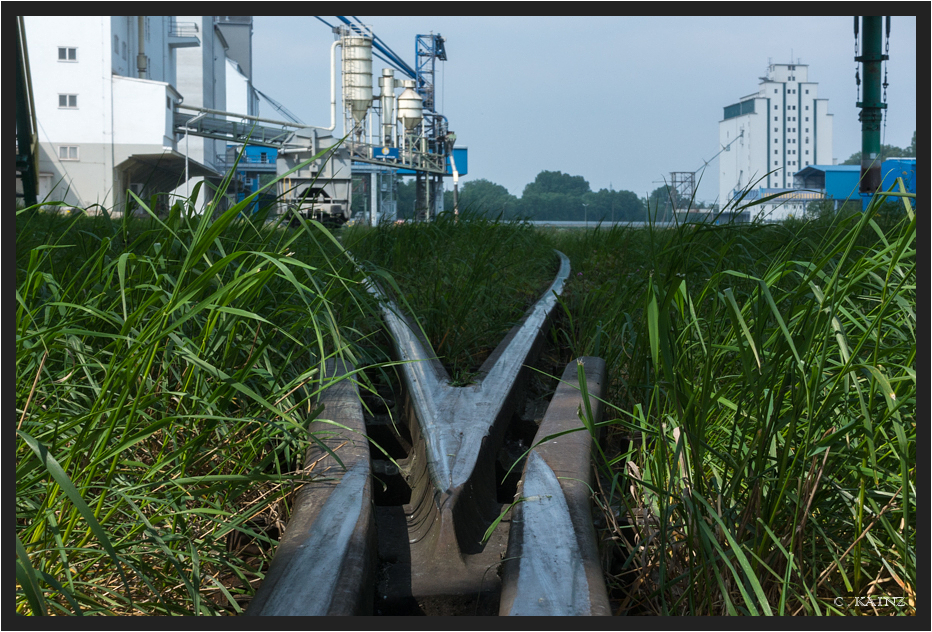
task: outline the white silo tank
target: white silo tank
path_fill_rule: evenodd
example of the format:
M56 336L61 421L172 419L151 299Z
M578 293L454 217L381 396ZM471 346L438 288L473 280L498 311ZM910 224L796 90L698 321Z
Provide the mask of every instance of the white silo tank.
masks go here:
M344 101L350 106L353 117L358 124L365 116L373 98L372 77L372 37L353 35L342 37L342 62Z
M411 80L405 80L404 85L405 89L398 99L398 120L402 121L405 128L410 131L420 123L423 117L423 102L422 98L414 89L415 81Z

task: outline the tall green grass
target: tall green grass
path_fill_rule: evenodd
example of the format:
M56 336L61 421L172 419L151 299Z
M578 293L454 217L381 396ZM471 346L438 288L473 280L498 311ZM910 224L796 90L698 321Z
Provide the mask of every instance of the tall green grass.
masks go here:
M173 206L167 217L158 217L137 197L146 218L98 216L67 217L34 209L17 211L16 426L17 613L24 614L213 614L238 611L263 572L276 536L261 525L282 524L283 499L304 476L295 467L307 443L306 424L316 413L317 393L327 386L321 369L328 358L343 357L360 366L379 359L379 349L366 343L375 317L360 277L336 240L322 226L306 222L296 231L267 225L258 217L243 216L251 197L221 213L213 204L200 216L193 213L194 200ZM251 552L233 544L237 532L253 542Z
M914 612L916 579L915 536L916 329L915 216L906 197L899 218L878 217L881 196L864 213L793 225L685 225L670 229L592 231L564 238L557 246L570 256L578 273L565 295L565 335L578 355L592 353L606 357L612 379L611 402L617 417L602 424L613 430L616 449L598 464L601 473L599 501L606 515L606 561L621 611L663 614L872 614L876 612ZM902 598L902 606L878 601L879 596Z
M344 242L360 261L390 270L402 293L400 303L409 307L455 384L468 384L491 352L552 281L558 267L557 257L548 240L542 238L529 224L515 221L499 221L465 212L458 218L444 212L431 222L384 225L374 229L359 227L345 233Z

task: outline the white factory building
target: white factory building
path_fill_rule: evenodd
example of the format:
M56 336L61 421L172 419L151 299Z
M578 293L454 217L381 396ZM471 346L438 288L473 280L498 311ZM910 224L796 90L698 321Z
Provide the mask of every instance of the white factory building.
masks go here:
M780 193L780 197L754 208L754 215L763 214L763 219L777 221L793 216L801 216L807 203L816 197L811 194L794 190L794 174L810 165L819 164L833 164L832 127L833 115L828 112L828 100L818 97L818 84L808 80L808 64L769 64L766 75L760 78L759 90L724 108L724 116L719 125L721 147L729 147L719 155L719 201L722 207L743 194L745 202Z
M228 101L249 110L241 113L254 114L257 106L250 79L252 16L26 16L25 25L39 143L39 200L58 201L80 208L104 207L109 211L122 212L128 188L145 200L154 192L185 191L185 168L190 176L218 183L225 170L226 142L176 134L173 118L179 104L226 110ZM185 147L191 148L186 162Z

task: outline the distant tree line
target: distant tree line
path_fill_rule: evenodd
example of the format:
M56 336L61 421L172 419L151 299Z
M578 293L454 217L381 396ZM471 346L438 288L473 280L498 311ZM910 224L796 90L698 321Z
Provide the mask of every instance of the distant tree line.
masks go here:
M582 221L587 220L594 223L602 221L646 221L649 213L652 219L663 221L672 219L672 209L704 208L704 203L679 198L667 184L656 188L645 198L641 198L631 191L603 189L592 191L588 182L581 176L546 170L540 172L532 183L526 185L520 197L514 196L503 186L486 179L471 180L461 187L459 193L459 208L481 215L511 219ZM412 177L405 181L399 177L397 186L398 218L410 218L414 216L416 182ZM916 132L907 148L890 145L882 145L882 159L898 156L916 157ZM444 210L453 211L453 191L444 191ZM860 164L861 153L857 152L841 164Z
M640 198L632 191L603 189L592 191L588 182L581 176L546 170L540 172L532 183L527 184L520 197L514 196L503 186L485 179L472 180L459 187L459 210L491 217L510 219L605 222L616 221L646 221L648 204L652 215L663 215L657 220L669 216L670 196L666 186L658 187L646 198ZM415 182L413 178L406 181L400 181L397 187L398 217L412 218L415 201ZM444 191L444 210L453 211L453 191Z

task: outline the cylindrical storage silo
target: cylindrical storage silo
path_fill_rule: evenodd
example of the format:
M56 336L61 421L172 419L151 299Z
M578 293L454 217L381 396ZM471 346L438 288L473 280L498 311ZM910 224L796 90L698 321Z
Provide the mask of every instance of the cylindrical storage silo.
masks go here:
M405 80L404 85L405 89L398 99L398 118L403 124L406 130L412 130L420 123L423 117L423 102L422 98L414 89L415 82L412 80Z
M354 118L357 123L362 121L372 101L373 94L372 83L372 38L354 35L342 37L342 65L344 102L350 106Z
M382 77L379 78L382 122L383 128L383 141L385 145L391 145L392 139L392 129L394 125L394 90L395 86L394 73L393 69L385 68L382 72Z

